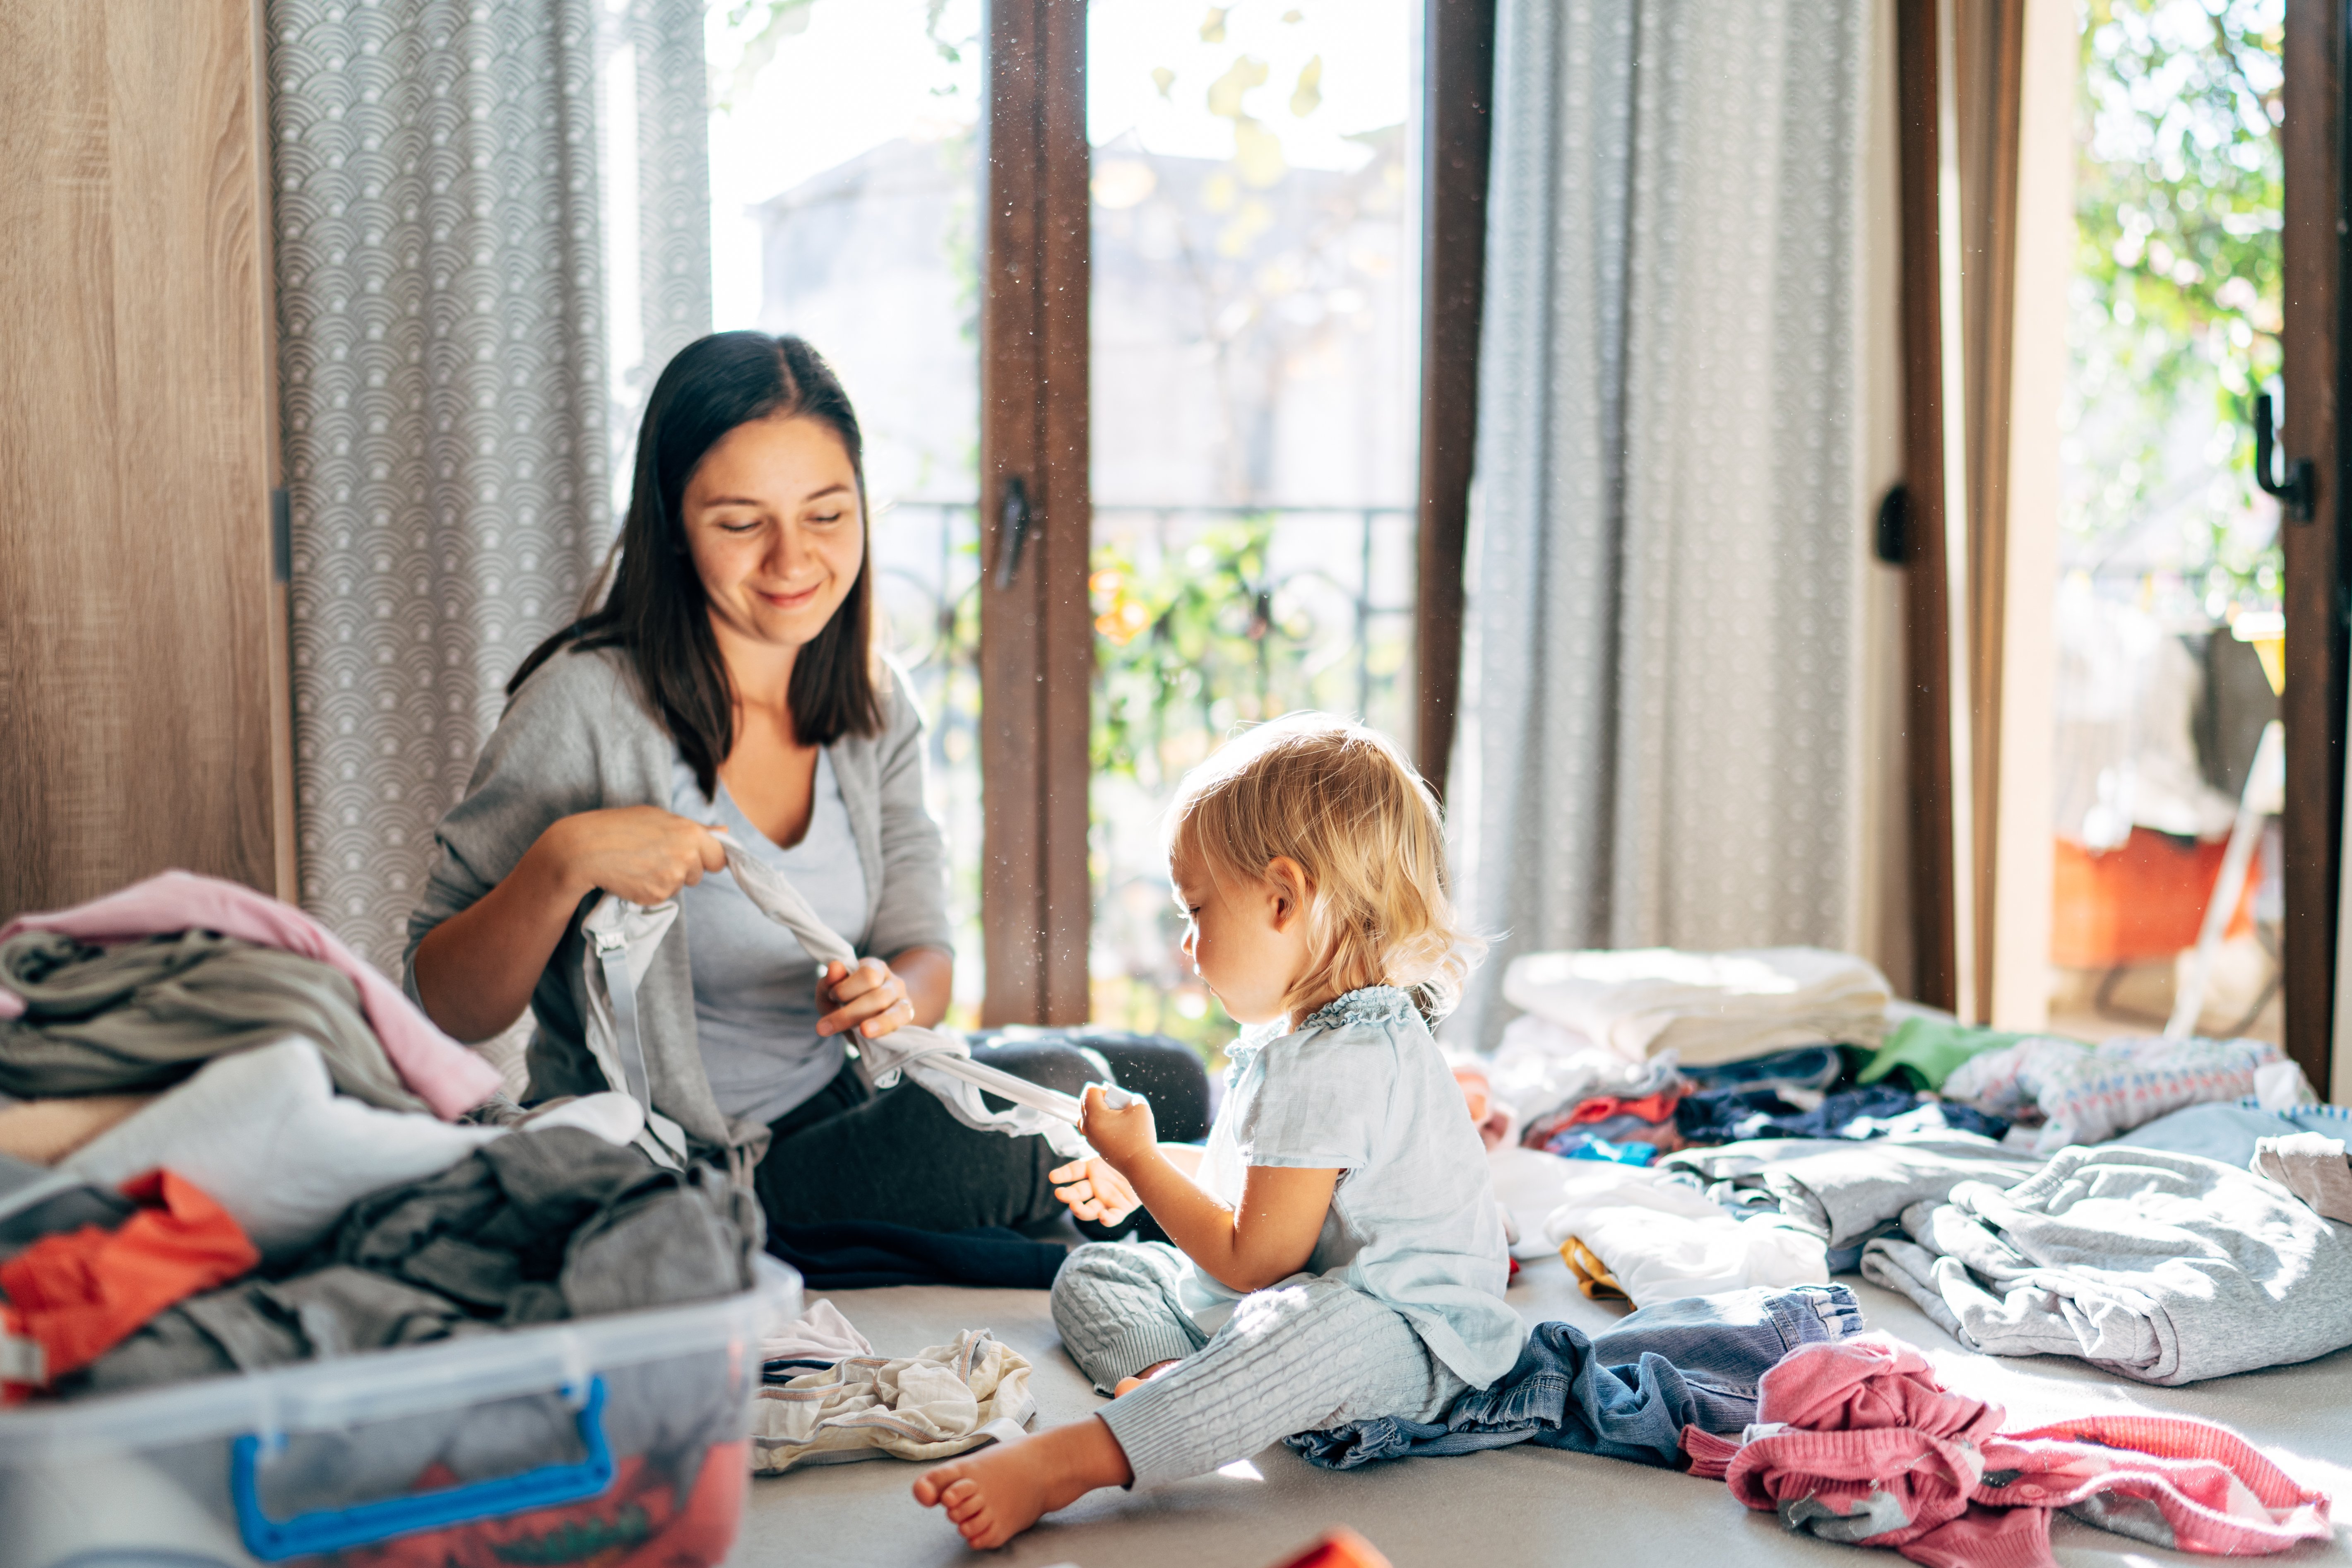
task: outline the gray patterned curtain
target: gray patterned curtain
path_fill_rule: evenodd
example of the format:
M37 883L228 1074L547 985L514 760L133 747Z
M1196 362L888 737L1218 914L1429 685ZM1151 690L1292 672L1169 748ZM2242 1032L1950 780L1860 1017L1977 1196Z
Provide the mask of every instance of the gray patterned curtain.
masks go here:
M1462 723L1449 793L1466 914L1496 942L1454 1031L1490 1045L1503 1023L1498 980L1514 952L1580 946L1852 944L1858 901L1863 501L1857 442L1864 105L1874 5L1868 0L1501 0L1498 20L1495 126Z
M636 402L640 407L655 376L682 347L710 331L713 319L708 89L703 0L635 0L626 18L627 35L636 49L638 235L643 279L638 305L644 353Z
M593 0L268 0L284 444L293 534L292 634L299 836L304 905L380 966L397 970L406 917L429 860L435 823L463 789L511 673L534 643L572 618L612 535L597 100L601 68L620 37L635 36L653 68L639 76L642 180L640 244L661 248L646 279L647 342L674 346L708 329L708 205L698 0L646 0L615 16ZM698 227L701 247L664 237Z

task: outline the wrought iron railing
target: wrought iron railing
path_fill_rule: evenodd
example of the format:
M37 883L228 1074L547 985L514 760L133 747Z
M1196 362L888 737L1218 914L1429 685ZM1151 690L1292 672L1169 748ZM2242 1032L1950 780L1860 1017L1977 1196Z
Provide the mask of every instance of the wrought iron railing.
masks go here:
M1412 582L1412 514L1397 507L1096 506L1091 588L1097 633L1092 747L1096 1010L1098 1020L1174 1033L1211 1048L1231 1031L1183 961L1160 849L1160 817L1179 777L1237 725L1307 706L1347 711L1401 733L1410 643ZM952 907L960 932L959 996L977 999L980 833L977 514L971 501L901 501L877 525L877 569L893 641L929 718L934 802L950 847Z

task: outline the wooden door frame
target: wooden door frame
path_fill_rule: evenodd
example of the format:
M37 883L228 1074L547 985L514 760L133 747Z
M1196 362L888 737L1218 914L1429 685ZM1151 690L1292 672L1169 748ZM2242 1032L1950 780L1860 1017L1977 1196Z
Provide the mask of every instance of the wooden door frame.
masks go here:
M1087 1020L1091 889L1087 857L1093 634L1087 591L1092 523L1089 493L1089 151L1086 124L1086 0L992 0L987 22L981 320L980 527L982 555L980 649L983 808L982 922L986 980L982 1024L1078 1025ZM1025 503L1026 530L1014 526Z
M2026 0L1982 0L1954 7L1953 110L1960 199L1961 353L1964 363L1968 663L1971 952L1969 1017L1987 1024L1994 1014L2002 781L2002 715L2007 640L2011 394L2017 288L2016 253Z
M2281 707L2285 731L2284 996L2287 1053L2327 1093L2335 1007L2347 708L2344 518L2339 500L2352 479L2339 429L2346 363L2342 342L2345 265L2347 89L2345 11L2339 0L2287 0L2284 21L2283 273L2284 302L2283 338L2285 458L2311 458L2318 481L2310 521L2282 518L2280 531L2285 567L2285 683Z
M1959 1003L1957 943L1949 595L1947 550L1942 218L1942 64L1937 0L1896 0L1896 83L1901 237L1901 329L1905 371L1905 568L1906 769L1910 800L1911 893L1916 998L1929 1005L1956 1010Z

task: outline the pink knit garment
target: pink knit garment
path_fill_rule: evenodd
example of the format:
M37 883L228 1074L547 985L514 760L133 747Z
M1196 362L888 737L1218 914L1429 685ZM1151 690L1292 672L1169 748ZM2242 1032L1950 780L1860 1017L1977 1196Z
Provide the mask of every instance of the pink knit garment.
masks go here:
M2056 1568L2048 1533L2052 1510L2068 1509L2079 1519L2175 1550L2222 1555L2263 1555L2329 1534L2327 1498L2304 1489L2233 1432L2193 1418L2142 1415L2096 1415L2014 1433L2000 1433L2002 1407L1946 1391L1919 1350L1881 1333L1800 1348L1763 1377L1757 1423L1740 1443L1686 1427L1683 1442L1696 1476L1723 1479L1749 1508L1779 1511L1790 1529L1860 1544L1886 1546L1933 1568Z
M453 1119L490 1099L501 1087L501 1077L488 1061L445 1035L397 987L300 910L238 884L174 869L67 910L20 915L0 929L0 942L26 931L47 931L102 946L198 928L325 963L356 983L364 1011L395 1071L412 1090L443 1119ZM0 1019L17 1017L24 1010L23 1000L0 984Z

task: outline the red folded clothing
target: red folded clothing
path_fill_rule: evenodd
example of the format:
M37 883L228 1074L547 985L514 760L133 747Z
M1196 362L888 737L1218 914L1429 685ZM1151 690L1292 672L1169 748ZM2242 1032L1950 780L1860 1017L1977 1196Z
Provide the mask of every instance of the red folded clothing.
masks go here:
M1675 1107L1684 1092L1679 1087L1633 1100L1604 1096L1586 1100L1576 1106L1570 1115L1567 1124L1571 1126L1606 1120L1618 1115L1630 1115L1649 1122L1664 1122L1673 1120Z
M2055 1568L2048 1534L2052 1510L2170 1549L2221 1555L2263 1555L2330 1534L2327 1498L2305 1489L2231 1431L2194 1418L2140 1415L2095 1415L2014 1433L2000 1433L2002 1407L1946 1391L1920 1351L1881 1333L1800 1348L1762 1378L1757 1423L1740 1443L1686 1427L1683 1443L1696 1476L1723 1478L1749 1508L1778 1511L1790 1528L1855 1543L1886 1546L1932 1568Z
M0 1266L0 1332L37 1348L37 1366L26 1366L22 1343L10 1346L16 1379L0 1384L0 1403L14 1403L31 1390L89 1363L163 1310L185 1298L235 1279L257 1266L259 1253L234 1220L200 1189L169 1171L155 1171L123 1184L123 1194L143 1206L112 1231L95 1225L43 1238Z

